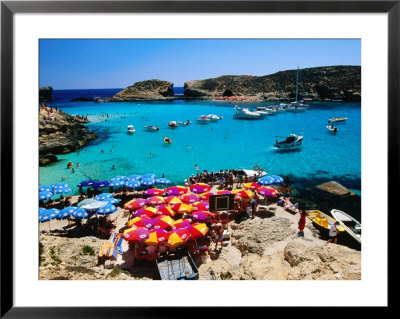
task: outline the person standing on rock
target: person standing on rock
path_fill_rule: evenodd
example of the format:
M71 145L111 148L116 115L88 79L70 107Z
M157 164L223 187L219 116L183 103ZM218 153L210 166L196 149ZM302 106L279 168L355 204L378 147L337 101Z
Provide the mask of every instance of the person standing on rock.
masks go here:
M299 228L298 236L304 237L304 230L306 222L306 216L308 215L305 210L301 210L300 213L300 219L298 223L298 230Z
M337 235L339 232L338 228L339 222L337 221L332 225L331 226L329 232L329 238L327 242L327 243L334 242L334 244L337 244Z

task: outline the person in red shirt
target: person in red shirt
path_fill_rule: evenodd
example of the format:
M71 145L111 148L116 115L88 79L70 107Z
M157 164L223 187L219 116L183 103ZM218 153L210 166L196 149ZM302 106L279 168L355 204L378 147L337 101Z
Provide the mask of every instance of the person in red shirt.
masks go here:
M304 237L304 233L303 231L305 227L307 214L305 210L301 210L300 213L300 219L298 223L298 230L299 228L298 236Z

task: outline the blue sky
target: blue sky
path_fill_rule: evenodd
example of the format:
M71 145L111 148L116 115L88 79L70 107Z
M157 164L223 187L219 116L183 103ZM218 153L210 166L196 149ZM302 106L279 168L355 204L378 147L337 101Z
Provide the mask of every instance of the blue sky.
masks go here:
M123 40L116 39L104 40L75 40L42 39L40 43L39 56L40 87L49 85L56 89L119 88L123 88L139 81L151 79L159 79L173 82L175 86L183 86L184 81L209 78L224 75L265 75L290 69L337 65L361 65L361 40L357 39L334 40L329 39L285 40L278 39L244 40L134 40L127 39Z

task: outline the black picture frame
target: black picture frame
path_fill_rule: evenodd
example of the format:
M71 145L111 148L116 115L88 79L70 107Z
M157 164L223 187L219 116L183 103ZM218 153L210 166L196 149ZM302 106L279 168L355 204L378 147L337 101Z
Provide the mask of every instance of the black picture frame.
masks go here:
M323 1L319 0L297 1L287 1L268 1L1 1L1 184L0 193L1 213L0 217L1 229L1 282L1 317L10 318L95 318L169 317L177 318L186 314L175 307L166 310L165 308L91 307L80 308L74 307L55 308L45 307L30 308L20 307L14 307L13 298L14 291L13 286L13 220L12 216L13 208L13 169L13 92L13 21L15 13L125 13L129 12L144 13L148 12L169 13L258 13L262 12L270 13L388 13L388 156L389 160L388 185L389 192L387 198L389 207L388 214L392 209L395 215L398 208L394 207L395 189L394 185L399 183L399 162L400 126L398 126L400 101L399 97L400 87L400 0L392 1ZM297 316L305 312L297 310ZM195 314L196 309L189 310ZM220 294L214 291L213 296ZM390 308L390 297L388 302Z

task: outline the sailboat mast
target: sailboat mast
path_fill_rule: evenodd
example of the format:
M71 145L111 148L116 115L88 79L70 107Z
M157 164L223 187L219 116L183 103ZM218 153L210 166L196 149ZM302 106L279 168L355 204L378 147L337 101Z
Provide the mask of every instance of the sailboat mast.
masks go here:
M296 83L296 102L298 102L298 81L299 69L297 66L297 70Z

